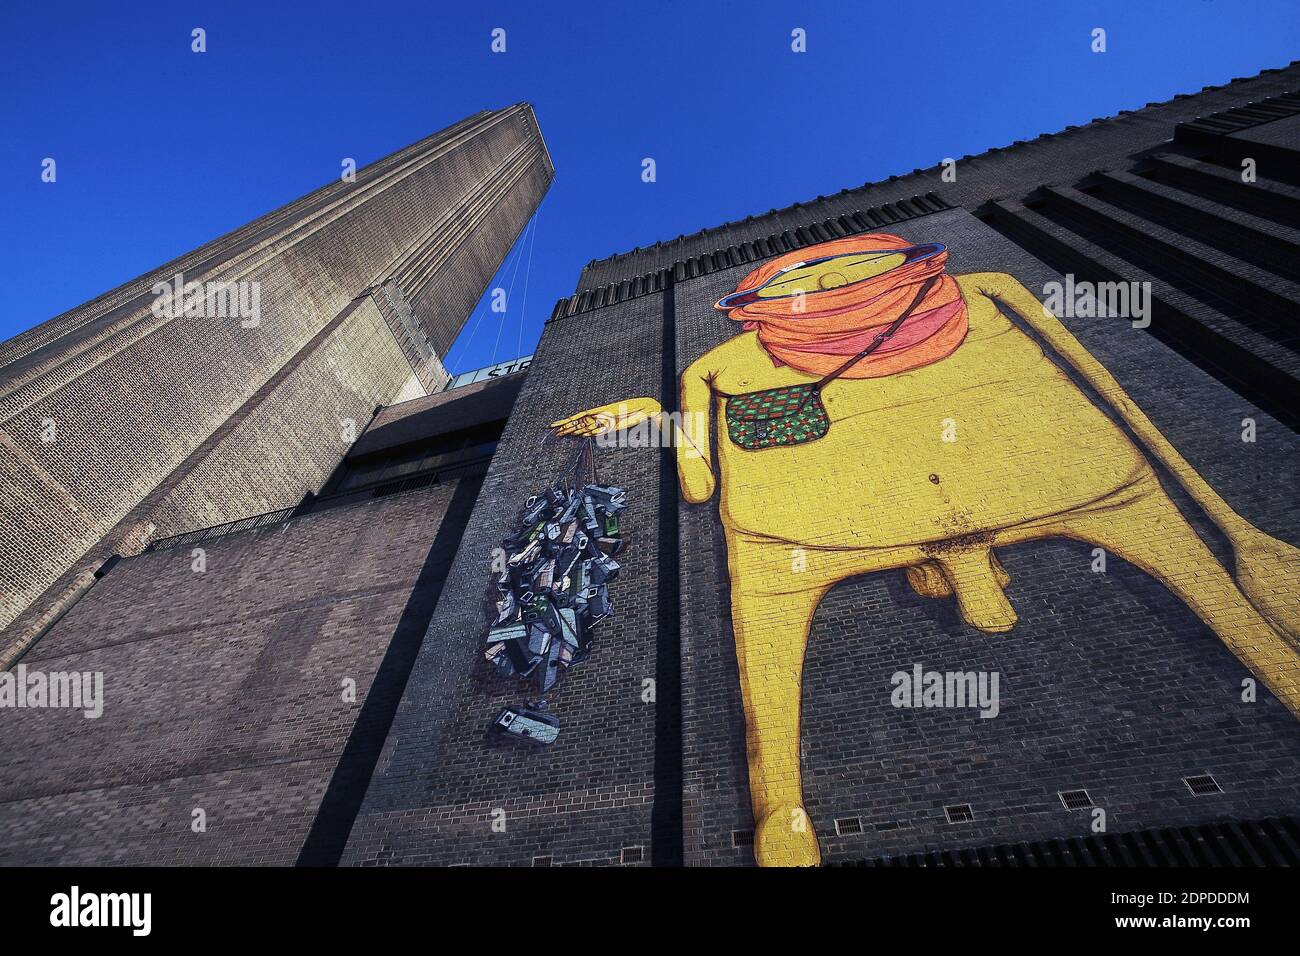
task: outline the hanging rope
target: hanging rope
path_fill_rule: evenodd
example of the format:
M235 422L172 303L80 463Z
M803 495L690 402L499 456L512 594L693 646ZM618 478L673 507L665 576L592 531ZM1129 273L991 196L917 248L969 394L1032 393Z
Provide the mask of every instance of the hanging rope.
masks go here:
M513 302L513 291L520 264L523 259L523 250L528 238L528 233L534 223L531 219L524 229L517 244L519 253L516 257L514 269L506 295L506 309L501 314L497 335L489 365L495 365L501 336L507 316Z
M596 440L592 437L576 438L576 446L569 456L567 464L560 469L560 476L556 483L558 488L560 480L565 482L564 490L584 487L590 484L598 484L598 474L596 450ZM539 458L543 458L547 448L556 437L553 431L546 429L539 444Z
M463 351L471 345L481 324L485 313L480 309L477 320L471 329L470 337L462 344L459 338L454 344L447 355L446 364L450 373L451 358L458 348ZM495 280L504 274L509 267L510 261L510 256L517 252L522 257L522 246L517 246L506 258L493 278L495 286Z
M516 355L523 356L522 343L523 330L527 315L526 307L533 252L541 210L547 197L544 196L533 218L533 231L529 246L528 261L525 274L525 282L518 334L517 350Z

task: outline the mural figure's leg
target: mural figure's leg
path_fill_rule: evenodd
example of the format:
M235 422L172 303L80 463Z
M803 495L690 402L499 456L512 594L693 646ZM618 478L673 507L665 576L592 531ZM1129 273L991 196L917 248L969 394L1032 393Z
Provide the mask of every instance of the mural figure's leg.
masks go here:
M1296 644L1300 644L1300 566L1300 550L1247 525L1243 528L1239 524L1229 536L1234 545L1237 584L1250 601L1275 628Z
M732 619L745 715L749 781L755 821L755 856L760 866L814 866L820 862L819 844L803 804L800 764L800 716L803 666L809 628L816 606L829 587L815 583L806 589L782 593L746 591L744 580L732 578ZM805 584L796 576L781 583L793 585ZM783 561L790 549L780 547Z
M1063 535L1098 545L1148 572L1182 600L1224 641L1225 645L1294 713L1300 718L1300 654L1254 608L1152 475L1135 483L1111 505L1093 509L1085 509L1059 517L1057 525Z

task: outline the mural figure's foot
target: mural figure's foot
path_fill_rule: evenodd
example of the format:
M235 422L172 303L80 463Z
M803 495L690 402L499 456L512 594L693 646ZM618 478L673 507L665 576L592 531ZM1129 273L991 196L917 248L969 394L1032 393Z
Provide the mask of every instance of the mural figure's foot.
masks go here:
M754 848L756 860L761 867L795 867L816 866L820 864L820 850L810 819L802 806L787 805L777 807L767 812L758 823L755 831Z

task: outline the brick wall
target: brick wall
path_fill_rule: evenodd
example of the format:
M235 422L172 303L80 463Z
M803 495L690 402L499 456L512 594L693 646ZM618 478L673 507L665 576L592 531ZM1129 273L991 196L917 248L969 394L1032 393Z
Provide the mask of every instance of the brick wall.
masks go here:
M391 362L341 353L332 356L352 368L314 374L304 349L369 286L388 280L404 283L434 349L443 353L547 186L552 173L530 109L514 107L484 116L363 171L354 185L336 183L258 229L238 231L184 261L186 280L257 282L260 293L260 323L249 329L237 318L159 317L152 314L151 280L173 278L160 269L85 307L86 314L58 317L47 331L26 333L10 346L0 382L0 488L13 519L0 527L0 627L8 624L161 483L172 477L202 443L248 405L271 378L297 362L309 366L297 380L323 375L357 383L380 404L393 400L410 371L395 384ZM320 450L340 451L337 423L306 408L267 408L260 414L285 466L245 473L222 507L241 514L299 497L320 465Z
M611 589L617 616L599 627L595 652L548 697L564 728L554 746L536 750L490 737L488 723L500 708L537 695L519 681L498 678L481 658L492 553L524 499L556 476L570 449L543 441L550 420L608 402L645 395L671 406L678 373L737 329L711 306L753 266L679 272L666 288L549 322L482 488L463 486L455 503L416 496L315 515L290 526L213 544L209 562L236 548L238 573L218 589L162 553L125 561L96 586L25 662L87 661L116 671L132 705L120 749L92 722L7 711L22 748L0 778L0 843L17 860L61 852L73 859L180 861L195 847L188 832L166 831L201 798L213 803L229 837L209 859L401 864L750 864L751 813L727 560L717 503L682 504L672 463L661 449L618 448L597 453L603 479L629 489L623 574ZM1092 815L1063 808L1056 791L1083 789L1107 812L1108 831L1294 813L1300 798L1300 743L1294 719L1262 685L1255 703L1240 696L1248 672L1213 633L1165 588L1112 553L1105 573L1092 572L1092 546L1058 539L999 548L1020 622L1008 634L985 634L962 623L951 600L918 597L898 570L854 578L834 586L814 616L804 674L801 747L806 803L827 862L1087 833ZM1249 521L1286 541L1300 541L1297 434L1224 382L1231 377L1182 345L1183 325L1136 331L1123 320L1063 319L1199 472ZM1046 179L1071 173L1059 164L1062 143L1079 156L1122 157L1160 144L1177 120L1293 85L1295 67L1183 101L967 162L952 202L1024 194ZM959 208L888 225L907 240L947 243L950 273L1008 272L1037 294L1057 274L1029 253L995 211L991 226ZM987 720L971 709L899 709L891 706L892 675L920 663L925 670L998 672L1001 713ZM763 217L608 264L610 277L765 234L872 201L848 193L778 221ZM400 631L410 680L383 682L394 723L339 714L320 683L340 668L406 674L379 645ZM368 436L380 445L423 429L424 415L457 400L437 396L383 411ZM427 577L431 539L450 565L438 604L411 613L411 584ZM264 453L236 430L213 464L213 477L226 481ZM1233 566L1227 544L1162 470L1159 477L1222 564ZM931 189L919 173L880 185L880 198ZM1211 772L1224 792L1193 797L1180 778ZM836 477L803 473L777 492L795 497ZM427 527L444 509L468 522L461 532ZM989 471L1010 486L1018 477L1009 461L988 461ZM208 514L201 496L184 491L170 505ZM969 804L972 821L948 823L945 806ZM1204 302L1205 290L1181 280L1170 292ZM349 748L361 755L328 775L322 770ZM835 515L809 513L813 533L829 529ZM1256 420L1257 441L1241 442L1242 419ZM429 263L402 263L418 286ZM129 838L99 834L106 821ZM1014 414L1036 413L1029 395ZM30 467L10 480L37 481Z
M664 361L672 361L671 377L737 329L712 306L752 265L674 283L669 290L549 322L458 556L343 862L353 864L582 864L619 862L621 847L649 845L644 858L670 862L678 838L687 864L752 864L751 816L726 554L715 503L683 505L658 451L628 448L600 453L604 477L629 487L635 548L614 591L620 614L590 661L572 673L552 703L565 728L555 746L537 751L489 739L486 723L501 705L519 703L530 692L495 677L478 658L489 553L520 501L557 466L540 444L546 422L584 408L635 396L663 397ZM1107 811L1109 831L1291 812L1299 796L1300 743L1293 718L1262 686L1255 704L1241 701L1241 681L1250 675L1216 636L1164 587L1112 554L1106 574L1093 574L1091 546L1052 539L1001 549L1020 623L1008 634L988 635L962 624L951 601L916 596L899 570L851 579L832 589L815 617L805 669L802 750L806 803L827 862L923 850L1089 833L1091 814L1064 810L1056 791L1083 789ZM1120 321L1066 321L1186 457L1245 517L1285 540L1300 538L1300 508L1276 490L1297 482L1296 435L1153 337ZM909 240L947 243L950 272L1010 271L1033 291L1059 276L963 210L952 209L889 227ZM999 672L1002 711L989 721L970 710L901 710L890 705L891 675L919 663L927 670ZM680 652L680 740L675 705L660 686L658 714L636 710L637 678L672 674ZM1232 560L1224 542L1163 473L1164 482L1223 562ZM1181 777L1209 772L1225 793L1193 797ZM949 825L943 807L970 803L974 822ZM1259 423L1257 443L1240 441L1240 421L1249 416ZM787 491L794 496L827 476L805 475ZM651 500L662 504L652 529L645 524ZM494 813L503 813L506 830L493 832ZM665 588L665 574L676 576L679 594Z
M343 861L347 864L460 864L529 865L535 857L549 857L556 865L620 862L624 847L641 847L646 864L655 856L657 774L656 705L642 701L645 680L656 678L661 629L675 629L676 603L661 604L662 522L671 518L661 504L662 456L657 450L614 449L598 453L601 478L629 489L624 525L631 542L619 580L611 586L616 615L599 626L591 658L568 673L548 699L563 728L555 745L535 749L490 738L488 727L500 708L537 695L520 681L497 678L481 656L486 629L481 600L490 583L491 555L526 498L553 480L572 451L568 445L541 445L548 422L577 410L634 395L661 397L662 301L650 296L618 315L548 325L475 507ZM504 812L505 832L493 831L493 811ZM661 852L676 852L671 830Z
M962 624L951 601L916 596L898 570L842 582L822 601L811 631L804 677L802 759L806 804L827 862L1016 840L1088 834L1091 815L1063 809L1056 791L1083 788L1108 814L1109 831L1293 812L1300 801L1300 741L1294 717L1261 686L1257 703L1241 701L1241 681L1251 675L1208 628L1159 583L1111 554L1106 574L1091 573L1092 547L1054 539L998 550L1013 580L1007 591L1021 618L1009 634L986 634ZM1300 474L1298 437L1151 337L1122 320L1066 319L1067 326L1104 363L1186 458L1247 518L1283 540L1300 541L1300 505L1278 489L1295 487ZM681 507L685 851L687 864L751 864L752 848L734 845L734 834L752 832L737 665L729 620L727 564L715 504ZM1011 271L1032 291L1059 277L962 210L925 216L890 228L912 242L940 241L950 250L949 272ZM918 663L934 671L998 671L1002 712L991 720L972 710L893 708L891 676ZM748 266L674 285L678 369L737 331L712 305L746 273ZM1223 785L1222 795L1193 797L1180 778L1208 771ZM949 825L943 807L970 803L974 822ZM1247 416L1258 421L1258 442L1242 443L1239 424ZM1222 540L1200 519L1202 535L1232 567ZM861 833L837 837L835 820L860 820Z
M287 376L186 474L149 517L160 537L294 505L308 492L318 492L355 437L365 428L376 407L395 395L412 373L372 300L367 297L346 313L344 320L325 335Z
M476 482L449 484L329 511L205 543L206 571L195 573L191 548L148 553L119 562L22 661L28 671L98 671L103 673L104 711L97 720L63 709L0 709L6 753L0 772L0 864L294 864L310 838L325 857L348 829L350 800L368 775L416 642L423 633ZM191 831L194 809L206 811L206 833ZM343 700L343 680L356 681L356 703ZM312 829L328 793L330 814Z

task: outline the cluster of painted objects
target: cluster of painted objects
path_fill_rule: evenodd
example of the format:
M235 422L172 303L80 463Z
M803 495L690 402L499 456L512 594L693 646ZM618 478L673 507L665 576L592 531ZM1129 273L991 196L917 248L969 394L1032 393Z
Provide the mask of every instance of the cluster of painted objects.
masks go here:
M614 611L607 585L617 577L620 565L612 558L623 548L619 515L625 508L625 489L597 484L568 488L556 485L528 499L512 533L502 541L506 564L496 580L496 615L488 631L485 657L502 677L525 677L544 694L554 686L562 670L584 661L591 649L593 628ZM542 703L504 709L492 723L496 731L535 743L550 744L559 734L559 722Z

